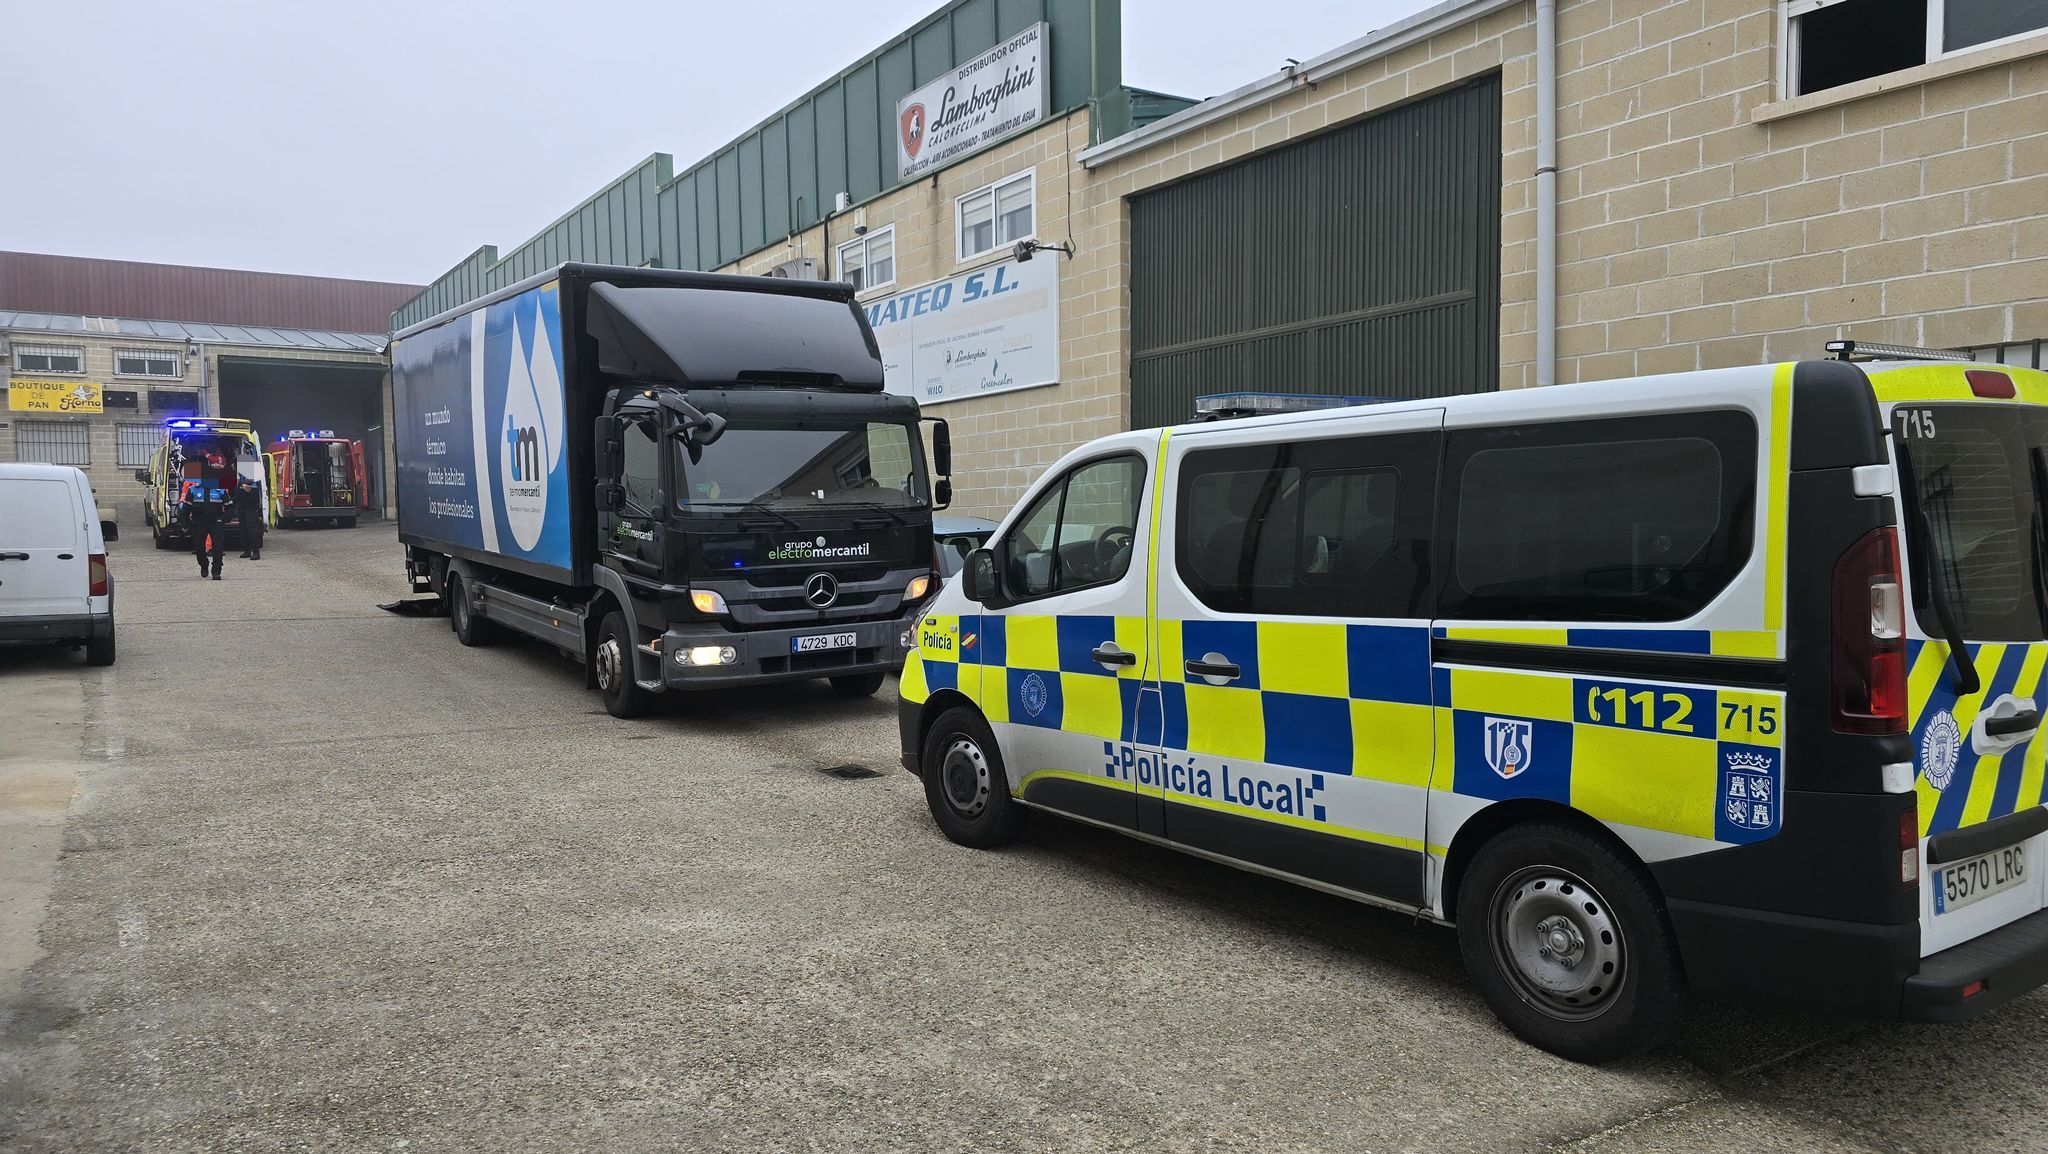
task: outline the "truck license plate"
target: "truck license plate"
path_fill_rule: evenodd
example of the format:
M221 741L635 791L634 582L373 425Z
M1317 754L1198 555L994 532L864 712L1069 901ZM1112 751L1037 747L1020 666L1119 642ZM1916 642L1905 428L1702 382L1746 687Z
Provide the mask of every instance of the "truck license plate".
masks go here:
M1939 867L1933 871L1933 893L1934 911L1937 916L1963 908L2020 884L2024 880L2026 867L2024 845L2014 845L1973 859Z
M812 635L792 638L792 652L797 654L854 647L856 643L856 634L852 632Z

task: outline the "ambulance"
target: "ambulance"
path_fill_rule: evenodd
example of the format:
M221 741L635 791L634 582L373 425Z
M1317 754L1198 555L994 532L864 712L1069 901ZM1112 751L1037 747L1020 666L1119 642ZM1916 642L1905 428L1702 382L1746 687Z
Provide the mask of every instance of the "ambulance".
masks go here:
M135 470L135 479L146 486L144 505L145 519L157 549L173 549L189 544L189 531L183 515L184 503L202 489L210 490L214 499L228 502L227 539L239 543L241 524L223 477L210 474L205 463L209 455L217 456L240 485L257 485L267 494L275 490L267 462L249 420L225 417L177 417L164 420L161 439L152 452L148 466Z
M1647 1050L1672 1029L1685 995L1865 1019L1958 1020L1981 1014L2048 980L2048 825L2040 719L2048 625L2048 373L1843 340L1825 360L1231 419L1114 434L1075 450L1040 479L921 617L901 685L901 746L943 834L971 848L1003 845L1039 810L1454 927L1476 987L1505 1025L1531 1044L1586 1062Z

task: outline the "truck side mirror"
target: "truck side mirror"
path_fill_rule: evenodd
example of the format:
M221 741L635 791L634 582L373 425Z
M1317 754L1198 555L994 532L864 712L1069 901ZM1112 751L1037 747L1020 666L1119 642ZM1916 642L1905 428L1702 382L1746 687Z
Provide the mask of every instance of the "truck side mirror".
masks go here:
M940 477L934 483L933 491L934 499L934 510L942 510L948 508L952 502L953 497L951 481L946 477Z
M995 552L988 548L980 548L969 553L961 570L962 589L967 599L992 609L1002 608L1004 604L1000 592L999 572Z
M949 477L952 470L952 457L949 424L943 419L933 417L932 442L933 472L940 477Z

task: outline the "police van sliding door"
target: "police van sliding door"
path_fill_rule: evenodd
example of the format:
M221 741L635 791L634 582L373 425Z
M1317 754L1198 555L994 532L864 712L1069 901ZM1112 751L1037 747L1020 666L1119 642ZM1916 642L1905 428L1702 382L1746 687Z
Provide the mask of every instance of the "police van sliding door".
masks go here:
M1369 434L1354 420L1312 419L1275 427L1221 425L1175 434L1167 448L1154 610L1158 712L1141 711L1140 822L1158 811L1167 837L1186 846L1411 906L1422 904L1425 810L1433 756L1430 545L1443 410L1372 413Z

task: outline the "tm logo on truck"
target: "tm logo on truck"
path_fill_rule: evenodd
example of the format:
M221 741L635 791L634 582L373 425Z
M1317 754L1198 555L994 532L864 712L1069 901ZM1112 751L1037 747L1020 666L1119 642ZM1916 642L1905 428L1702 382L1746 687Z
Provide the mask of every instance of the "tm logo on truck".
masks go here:
M564 401L560 367L545 314L537 307L530 313L516 313L512 326L512 342L503 385L504 406L502 459L496 475L506 523L519 548L532 551L541 540L547 518L551 476L562 461L561 427Z

